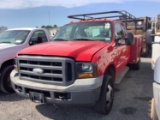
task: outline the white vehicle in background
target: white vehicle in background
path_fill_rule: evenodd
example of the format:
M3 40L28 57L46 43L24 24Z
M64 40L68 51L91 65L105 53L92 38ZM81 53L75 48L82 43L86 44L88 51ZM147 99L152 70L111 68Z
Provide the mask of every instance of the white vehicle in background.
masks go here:
M154 41L152 45L152 60L151 65L152 63L152 69L154 69L154 75L153 90L153 97L151 101L151 112L150 116L152 120L160 120L160 15L158 15L158 17L157 21L155 21L156 26L155 28Z
M155 24L154 31L155 31L153 35L151 36L154 37L153 43L152 46L152 55L151 66L154 71L154 69L156 61L160 55L160 43L159 45L160 39L160 15L158 15L156 19L155 17L155 21L154 19L153 24Z
M5 31L0 33L0 91L8 93L13 92L12 85L11 87L10 76L9 78L10 73L14 67L14 59L15 57L17 52L29 46L45 42L47 42L51 39L49 39L49 35L47 30L43 28L18 28L14 29L9 29Z
M155 64L157 60L160 56L160 43L159 45L160 41L160 32L156 32L156 34L154 36L154 41L152 45L152 61L151 62L152 68L154 71L155 65Z
M154 76L153 91L153 96L154 96L151 101L151 119L154 120L159 120L160 118L160 57L159 57L156 62L155 65L154 72ZM158 52L160 52L159 50Z

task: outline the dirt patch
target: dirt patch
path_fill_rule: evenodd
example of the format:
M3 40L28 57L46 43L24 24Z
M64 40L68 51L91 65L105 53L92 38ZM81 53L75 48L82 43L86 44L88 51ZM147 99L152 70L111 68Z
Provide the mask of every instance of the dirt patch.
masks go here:
M139 100L143 101L147 101L147 102L151 100L153 98L149 97L135 97L133 98Z
M121 90L117 88L116 89L115 87L114 92L119 92Z
M131 76L127 76L124 78L134 78Z
M119 110L120 112L121 113L127 115L132 115L138 110L136 108L130 107L125 107L127 108L123 108Z

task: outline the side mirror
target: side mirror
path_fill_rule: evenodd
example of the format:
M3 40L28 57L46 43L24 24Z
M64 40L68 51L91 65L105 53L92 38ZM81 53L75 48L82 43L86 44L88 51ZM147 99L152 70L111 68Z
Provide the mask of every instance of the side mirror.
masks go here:
M132 45L134 42L134 37L132 33L127 33L127 38L125 38L125 41L126 45Z
M35 44L32 39L29 41L29 44L30 46Z

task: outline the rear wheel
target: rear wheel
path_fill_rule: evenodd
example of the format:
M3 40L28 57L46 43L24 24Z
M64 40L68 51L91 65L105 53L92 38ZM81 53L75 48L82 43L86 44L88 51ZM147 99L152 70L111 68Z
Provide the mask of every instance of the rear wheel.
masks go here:
M12 64L11 66L7 66L2 70L0 82L0 88L2 92L9 93L13 93L14 91L12 87L10 78L10 74L14 67Z
M140 59L136 64L129 64L129 68L132 70L139 70L140 69L140 65L141 61Z
M143 45L143 51L141 56L144 57L148 57L149 55L149 47L146 43L144 47Z
M114 98L114 86L113 88L114 84L113 86L114 78L114 72L111 68L106 74L105 76L104 74L104 78L103 83L101 88L101 92L99 98L99 99L96 103L94 107L96 111L98 111L100 113L105 114L109 114L110 110L111 111Z

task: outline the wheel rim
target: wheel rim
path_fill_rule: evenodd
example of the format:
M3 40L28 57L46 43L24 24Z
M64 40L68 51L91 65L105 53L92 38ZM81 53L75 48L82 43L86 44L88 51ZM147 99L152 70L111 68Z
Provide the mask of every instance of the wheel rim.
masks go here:
M106 97L106 102L107 106L110 106L112 104L114 96L113 87L112 88L111 84L108 84L107 88Z

